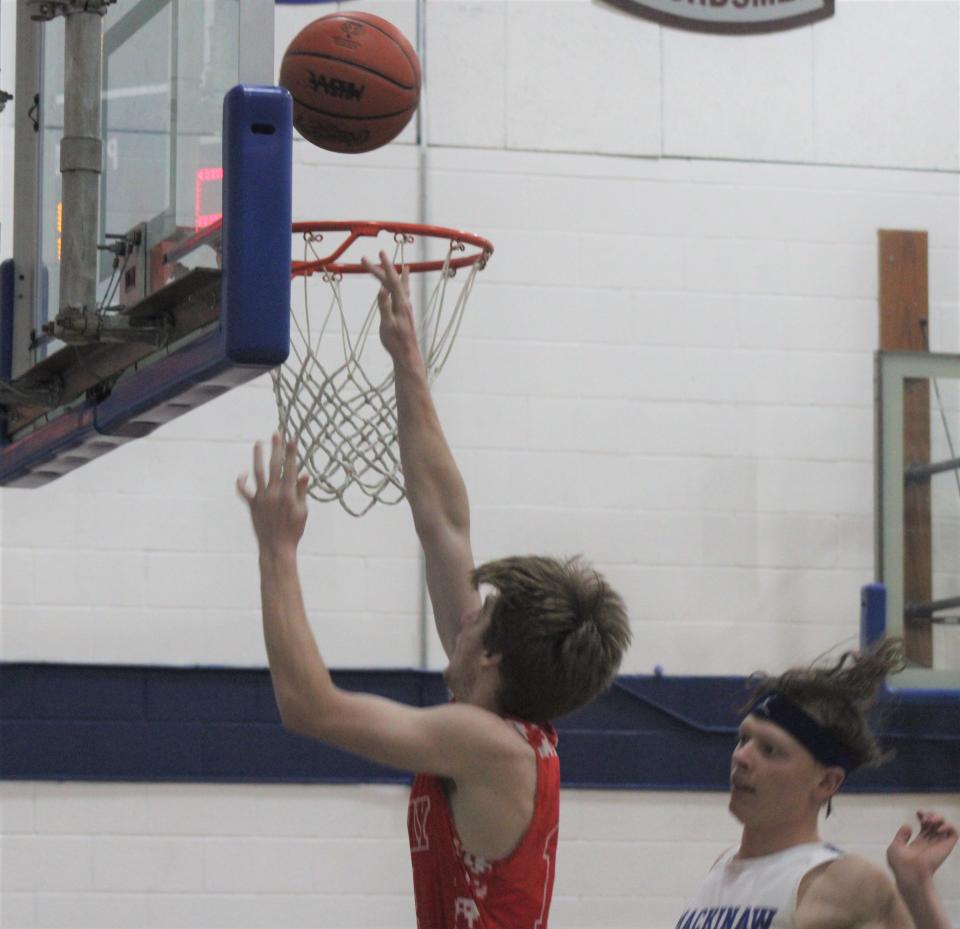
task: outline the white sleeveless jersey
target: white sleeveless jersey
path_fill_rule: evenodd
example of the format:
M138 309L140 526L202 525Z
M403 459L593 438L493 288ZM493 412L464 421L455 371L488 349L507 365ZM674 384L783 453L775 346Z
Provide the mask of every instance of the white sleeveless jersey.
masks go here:
M727 851L710 871L704 883L676 924L675 929L795 929L797 894L801 880L814 867L842 856L845 852L827 843L807 843L762 857L740 860L735 858L736 849Z

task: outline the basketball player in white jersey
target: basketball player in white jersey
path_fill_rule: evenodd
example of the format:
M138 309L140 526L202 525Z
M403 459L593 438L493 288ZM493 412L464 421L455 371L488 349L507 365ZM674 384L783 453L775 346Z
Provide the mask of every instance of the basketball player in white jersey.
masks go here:
M743 826L740 847L720 857L676 924L676 929L952 929L932 877L957 843L957 829L935 813L918 812L920 831L911 842L912 827L902 827L886 851L895 880L873 862L820 841L818 817L851 770L880 763L884 758L869 728L866 713L885 677L903 665L899 642L889 641L873 652L847 653L831 668L792 669L776 679L762 678L753 703L740 726L731 766L730 810Z

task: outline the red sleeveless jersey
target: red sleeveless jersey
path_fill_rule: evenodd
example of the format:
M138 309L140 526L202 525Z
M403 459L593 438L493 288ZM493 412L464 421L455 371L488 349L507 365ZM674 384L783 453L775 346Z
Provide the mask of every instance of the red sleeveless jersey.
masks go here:
M415 777L408 806L408 832L411 852L418 929L546 929L554 879L559 815L560 774L556 731L550 726L540 726L509 719L537 753L537 784L534 811L529 825L517 848L506 858L490 861L473 855L464 848L457 831L441 778L422 774Z

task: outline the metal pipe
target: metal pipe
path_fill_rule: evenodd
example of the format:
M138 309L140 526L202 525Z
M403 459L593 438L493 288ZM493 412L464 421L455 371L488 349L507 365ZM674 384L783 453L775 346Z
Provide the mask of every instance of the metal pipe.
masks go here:
M907 619L913 619L930 618L937 612L948 609L956 608L960 608L960 596L954 597L927 601L916 603L906 603L904 609L904 614Z
M60 313L71 316L93 309L96 303L99 188L102 158L101 122L102 43L102 9L93 4L91 8L71 7L65 14L64 131L60 154L60 166L62 177L62 249L60 275Z
M932 475L949 471L960 469L960 458L954 458L945 461L923 465L912 465L906 468L905 473L905 483L919 483L925 480Z
M421 224L428 223L430 214L429 191L429 144L427 136L426 81L427 56L426 51L426 0L416 0L416 43L421 66L421 84L419 104L417 109L418 183L417 221ZM432 610L426 576L426 566L425 555L421 545L419 560L419 575L418 664L421 669L428 669L430 662L429 647ZM427 313L427 287L421 279L418 283L417 322L421 351L425 358L427 349L424 321ZM426 238L420 237L418 241L418 256L422 262L427 256Z
M30 349L30 334L38 322L46 321L48 312L45 292L41 282L41 202L39 194L43 172L43 142L41 102L44 98L42 59L44 36L42 25L30 15L31 9L23 3L17 5L16 90L14 109L13 252L15 282L11 372L12 379L18 379L37 362Z

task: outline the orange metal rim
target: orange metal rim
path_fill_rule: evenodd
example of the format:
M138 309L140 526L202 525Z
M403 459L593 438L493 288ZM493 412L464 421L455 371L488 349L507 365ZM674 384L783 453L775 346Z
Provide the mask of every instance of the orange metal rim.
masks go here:
M367 270L358 262L339 263L338 259L360 238L375 238L382 233L391 233L396 237L431 237L457 243L466 253L446 261L442 259L411 262L405 264L410 273L439 272L446 266L451 269L458 269L478 263L482 269L494 250L493 244L482 236L448 227L411 223L368 221L312 221L293 223L293 234L310 235L345 232L350 234L330 254L310 261L292 261L291 276L309 276L315 273L338 274L364 274ZM466 251L470 246L476 251Z

